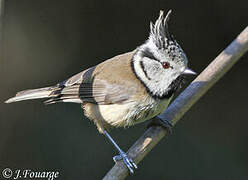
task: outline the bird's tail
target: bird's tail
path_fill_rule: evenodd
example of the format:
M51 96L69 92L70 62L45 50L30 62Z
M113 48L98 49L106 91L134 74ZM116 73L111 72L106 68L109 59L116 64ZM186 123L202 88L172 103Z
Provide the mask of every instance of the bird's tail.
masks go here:
M33 89L29 90L25 90L17 93L16 96L9 99L4 102L6 103L10 103L20 101L33 99L48 98L49 98L51 93L53 92L56 87L44 87L46 88Z

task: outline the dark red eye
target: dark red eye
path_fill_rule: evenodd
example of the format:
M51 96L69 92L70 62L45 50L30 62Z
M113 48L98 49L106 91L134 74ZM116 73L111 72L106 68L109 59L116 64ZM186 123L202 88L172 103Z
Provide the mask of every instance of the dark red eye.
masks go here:
M168 69L170 67L170 63L168 62L163 62L162 65L164 69Z

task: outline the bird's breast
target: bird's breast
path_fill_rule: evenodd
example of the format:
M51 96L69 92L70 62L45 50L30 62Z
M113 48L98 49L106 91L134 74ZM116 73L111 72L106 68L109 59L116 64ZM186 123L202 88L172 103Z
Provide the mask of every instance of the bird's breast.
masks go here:
M160 100L156 100L152 98L146 98L146 99L136 102L138 101L132 101L124 103L118 104L102 105L98 105L99 113L104 121L112 126L119 127L124 127L131 126L138 123L148 120L159 114L163 111L165 110L169 103L169 99Z

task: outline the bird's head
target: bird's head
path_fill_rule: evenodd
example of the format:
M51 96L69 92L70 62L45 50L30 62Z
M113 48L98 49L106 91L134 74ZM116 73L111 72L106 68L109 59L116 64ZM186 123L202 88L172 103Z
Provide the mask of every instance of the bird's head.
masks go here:
M168 27L168 22L170 17L171 9L165 17L163 11L160 11L159 17L154 24L150 22L150 35L148 39L145 43L138 47L136 52L133 58L132 64L134 72L146 87L149 92L153 97L158 98L167 98L171 96L176 90L180 85L185 74L196 74L187 67L188 61L186 55L180 46L169 32Z

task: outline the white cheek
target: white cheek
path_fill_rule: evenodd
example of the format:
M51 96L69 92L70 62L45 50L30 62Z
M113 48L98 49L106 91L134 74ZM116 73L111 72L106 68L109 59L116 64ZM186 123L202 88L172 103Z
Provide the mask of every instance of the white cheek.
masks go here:
M153 60L151 60L147 58L143 58L142 60L144 64L146 72L146 75L145 73L142 69L140 62L141 58L136 56L134 59L134 68L137 75L149 90L151 92L154 94L162 96L167 90L172 81L174 80L177 75L175 75L175 71L171 69L163 69L160 62L157 62Z
M162 69L157 65L153 66L151 66L151 69L147 69L147 74L151 76L150 77L153 79L156 79L163 73L163 69Z

